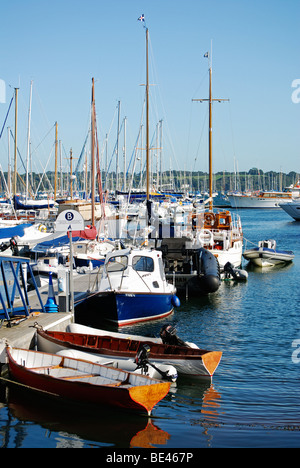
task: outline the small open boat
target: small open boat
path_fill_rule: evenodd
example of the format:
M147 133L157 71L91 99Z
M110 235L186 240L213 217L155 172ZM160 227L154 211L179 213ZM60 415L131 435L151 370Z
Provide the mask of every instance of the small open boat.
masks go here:
M17 381L30 388L42 392L46 395L60 398L89 405L106 405L145 413L150 415L153 408L158 402L166 396L170 388L171 383L155 380L143 375L132 373L91 362L58 355L23 349L7 346L6 350L10 375Z
M144 363L148 366L154 365L156 367L163 365L171 365L175 367L178 373L184 375L211 378L215 371L221 359L222 352L216 351L207 351L192 347L179 340L179 345L174 344L156 343L146 337L142 340L136 340L131 337L127 338L123 337L112 336L108 332L104 335L81 333L75 333L55 331L44 331L38 327L37 334L38 348L45 351L57 352L64 348L92 354L110 359L126 360L130 359L135 360L140 357L140 366Z
M278 250L276 247L276 241L271 239L269 240L264 240L259 242L257 247L250 249L244 251L243 255L245 259L256 265L260 267L269 267L282 264L285 264L293 261L294 257L294 253L292 251L288 251Z

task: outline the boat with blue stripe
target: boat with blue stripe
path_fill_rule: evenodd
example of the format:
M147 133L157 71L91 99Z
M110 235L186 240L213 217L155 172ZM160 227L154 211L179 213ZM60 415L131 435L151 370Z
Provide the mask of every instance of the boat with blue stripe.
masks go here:
M87 297L75 307L75 322L81 324L100 328L102 321L114 322L118 327L165 317L171 314L174 308L181 304L176 294L176 287L166 281L161 251L144 248L131 248L113 251L107 254L98 290Z

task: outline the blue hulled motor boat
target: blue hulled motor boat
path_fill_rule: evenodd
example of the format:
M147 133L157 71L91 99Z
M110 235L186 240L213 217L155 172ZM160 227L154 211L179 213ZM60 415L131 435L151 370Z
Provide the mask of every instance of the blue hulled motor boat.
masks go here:
M145 248L129 248L114 251L107 254L98 290L91 294L75 307L75 322L97 328L101 328L102 321L108 321L120 326L166 317L173 312L174 307L179 306L180 302L176 294L176 287L166 281L161 252Z

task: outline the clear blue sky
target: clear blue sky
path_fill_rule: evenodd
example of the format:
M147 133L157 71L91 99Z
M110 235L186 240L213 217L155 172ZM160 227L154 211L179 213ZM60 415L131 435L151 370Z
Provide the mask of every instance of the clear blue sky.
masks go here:
M121 103L121 119L127 117L127 159L131 156L138 133L145 88L140 84L145 83L145 31L137 18L144 13L150 37L151 118L151 136L158 121L163 119L163 168L208 171L207 140L208 114L207 104L192 102L194 98L208 97L208 61L203 56L212 46L213 94L215 98L229 98L231 102L215 103L213 109L213 171L234 170L234 160L239 171L258 167L265 171L300 172L300 104L292 102L292 82L300 78L300 0L294 0L146 0L15 0L10 2L1 0L0 5L0 102L0 129L3 124L9 103L15 87L19 87L18 144L22 157L26 160L27 128L30 83L33 79L33 90L31 124L31 144L35 171L41 171L49 159L48 169L54 169L54 122L58 121L58 129L66 157L72 147L74 159L79 156L88 131L91 94L91 79L95 78L95 94L100 148L103 147L105 135L110 131L108 155L110 159L116 139L116 109L119 99ZM7 126L14 128L14 113L12 108L0 142L0 163L5 171L7 167ZM24 172L19 161L19 173ZM6 103L3 97L5 84Z

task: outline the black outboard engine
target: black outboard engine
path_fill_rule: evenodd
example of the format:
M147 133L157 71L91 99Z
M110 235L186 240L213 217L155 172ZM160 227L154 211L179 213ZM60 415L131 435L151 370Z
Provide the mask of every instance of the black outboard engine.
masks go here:
M162 328L160 332L160 336L164 344L174 345L179 346L190 347L176 335L176 328L169 324L165 324Z
M140 368L141 368L143 373L146 375L148 372L149 366L150 366L156 370L162 377L164 379L172 382L176 381L177 377L177 373L175 374L169 374L169 371L164 371L157 367L154 363L150 362L148 358L150 353L150 347L146 342L139 347L136 357L135 355L135 362L137 366L136 370Z
M10 247L10 243L4 242L0 244L0 251L2 252L6 250Z
M146 374L148 371L149 359L148 359L150 351L150 347L148 344L144 344L140 346L140 347L135 358L135 362L137 366L137 369L142 368L143 372Z
M232 279L238 279L236 272L235 273L233 265L229 262L228 262L224 265L224 269L225 275L227 278L231 276L234 278Z
M16 237L12 237L10 240L10 247L12 251L13 256L19 256L19 250L16 239L14 238Z

